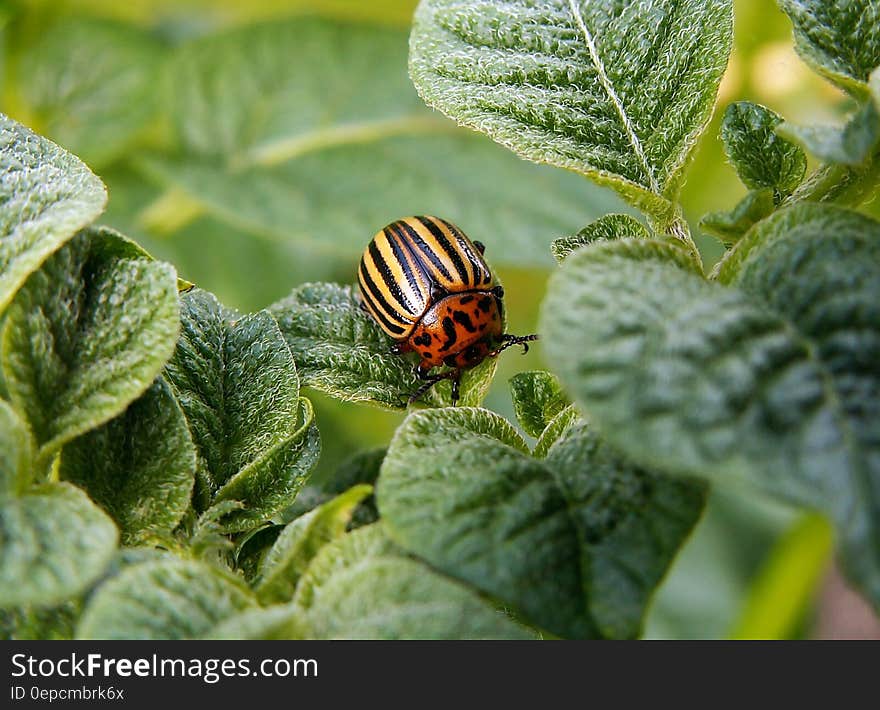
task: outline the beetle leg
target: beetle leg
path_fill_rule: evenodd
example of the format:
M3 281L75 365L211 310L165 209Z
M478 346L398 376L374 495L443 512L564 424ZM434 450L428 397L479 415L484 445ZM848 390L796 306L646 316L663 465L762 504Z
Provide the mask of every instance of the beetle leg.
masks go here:
M409 399L409 404L412 404L420 398L435 384L440 381L451 378L453 391L452 396L453 405L457 402L458 398L459 382L461 374L461 369L453 369L434 375L429 375L425 372L416 374L426 380Z
M453 406L457 406L460 394L461 369L457 369L452 372L456 373L451 377L451 401Z
M478 241L472 241L473 244L480 253L480 254L484 254L485 252L485 246L482 242Z
M426 380L433 379L435 376L429 374L431 367L425 368L423 366L423 362L419 362L414 366L412 371L419 379Z
M523 345L523 354L526 354L529 350L528 342L539 340L538 334L533 334L522 336L516 336L509 334L502 334L501 339L504 344L487 354L491 357L496 356L506 349L514 345Z
M498 299L502 299L504 295L504 290L502 286L498 285L491 289L491 293Z
M399 355L411 351L412 348L405 342L394 343L389 349L389 352L394 355Z

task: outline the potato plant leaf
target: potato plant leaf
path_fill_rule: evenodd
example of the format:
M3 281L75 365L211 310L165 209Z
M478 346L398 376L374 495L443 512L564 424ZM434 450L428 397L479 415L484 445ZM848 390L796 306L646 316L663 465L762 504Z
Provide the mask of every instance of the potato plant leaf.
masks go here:
M109 422L77 438L64 446L59 475L85 489L93 500L102 506L115 520L127 545L153 534L170 533L181 520L189 505L195 479L196 453L184 416L168 384L159 377L148 390L121 414Z
M547 426L569 403L567 397L562 391L557 378L549 372L543 371L521 372L511 378L509 382L516 417L526 434L538 438Z
M372 493L372 486L362 484L354 487L296 519L287 525L262 561L260 579L255 588L257 594L262 603L280 603L290 601L297 582L315 556L323 546L344 534L354 511L363 499Z
M171 559L163 561L148 562L130 567L100 586L90 600L77 626L77 639L103 639L162 640L193 639L208 634L231 615L256 605L253 596L244 584L234 576L211 565L193 560Z
M359 529L322 548L300 581L294 600L299 622L306 638L333 639L523 639L532 637L529 633L466 587L438 574L422 563L408 556L389 540L381 524L374 524Z
M31 481L31 467L33 456L33 441L26 425L7 402L0 399L0 501L24 492Z
M291 503L318 456L319 440L310 403L299 396L299 378L293 358L272 316L265 311L241 317L218 302L214 295L196 288L180 295L182 332L175 352L165 371L188 421L199 456L199 473L196 505L200 511L222 501L239 501L243 508L227 511L220 519L226 530L247 530L258 526Z
M414 84L426 102L464 125L483 132L525 158L574 170L618 191L627 200L667 224L672 216L687 158L709 118L720 78L726 65L732 42L732 4L726 0L630 0L612 4L575 0L554 0L542 3L488 0L425 0L416 12L411 40L410 69Z
M382 447L357 452L343 460L332 474L325 474L320 481L310 481L302 490L293 504L284 512L283 520L290 521L329 501L353 487L363 484L373 487L378 477L381 464L386 454L387 449ZM374 497L371 493L360 502L352 514L349 528L357 527L375 522L378 518Z
M551 246L551 252L559 264L573 251L581 246L600 240L631 238L651 238L651 234L643 224L629 215L623 214L610 214L602 217L583 228L575 235L554 240Z
M23 282L50 255L82 228L88 225L103 211L107 198L106 190L100 180L76 157L0 113L0 312L4 309Z
M97 580L111 560L116 549L118 533L111 519L93 503L82 491L67 483L49 483L31 489L23 495L0 501L0 609L27 605L53 605L76 596Z
M536 626L566 638L638 636L647 602L703 509L705 488L697 482L658 476L627 463L582 424L571 427L538 460L507 421L487 410L457 407L414 413L398 428L382 467L377 496L382 519L392 540L448 575L463 580L510 607Z
M586 188L576 176L523 162L486 139L466 132L424 108L406 74L407 34L401 30L343 23L313 17L240 28L183 43L168 67L175 90L169 107L178 138L177 150L138 159L139 168L168 188L181 192L216 218L259 237L302 244L326 254L348 257L361 251L373 233L393 219L411 214L441 214L487 245L491 260L526 265L549 260L546 247L535 235L570 232L590 219L621 206L609 191Z
M859 94L864 92L870 73L880 65L880 9L874 0L778 0L780 6L790 18L794 27L796 49L808 64L844 89Z
M179 328L175 269L167 264L131 255L128 243L109 229L89 229L78 235L43 264L17 294L6 315L0 347L5 382L13 405L25 415L39 447L38 462L45 465L63 444L118 415L150 385L172 352Z
M47 135L79 156L93 167L100 167L123 155L154 118L161 95L160 68L162 60L161 45L148 33L131 25L80 18L66 18L47 29L37 42L29 46L17 62L17 84L29 111Z
M782 123L782 118L770 110L760 105L745 101L729 104L722 120L721 135L728 158L733 165L743 183L752 190L771 189L781 198L792 193L804 178L807 164L805 155L801 149L775 132L776 127Z
M270 306L269 310L276 319L297 364L303 384L315 388L342 400L362 402L389 409L403 409L409 399L422 383L412 371L416 362L412 355L404 356L391 353L393 342L359 306L359 297L351 287L324 283L313 283L298 287L286 298ZM479 404L485 394L495 370L495 358L488 358L480 365L465 372L461 384L461 403L471 405ZM448 380L432 387L422 401L433 404L449 403L451 394Z
M735 244L753 225L773 212L776 205L774 190L770 188L765 188L751 191L729 212L714 212L704 215L700 222L701 229L717 237L726 245Z
M877 514L877 431L880 346L880 224L842 208L805 204L775 213L751 231L730 253L718 271L718 279L739 288L710 283L632 245L613 243L591 246L572 256L552 279L542 318L547 350L565 387L610 441L635 461L669 472L705 475L716 481L747 480L787 500L828 511L837 523L846 565L854 581L876 605L880 599L880 525Z

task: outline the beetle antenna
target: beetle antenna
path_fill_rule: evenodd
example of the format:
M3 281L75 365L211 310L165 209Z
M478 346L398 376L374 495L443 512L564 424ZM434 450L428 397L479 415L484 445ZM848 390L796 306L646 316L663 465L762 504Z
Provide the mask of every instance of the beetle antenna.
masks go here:
M523 345L523 354L528 353L529 349L528 343L539 339L538 334L533 334L521 336L517 336L509 334L502 334L501 339L504 343L502 346L489 353L488 356L492 357L496 356L509 347L516 345Z

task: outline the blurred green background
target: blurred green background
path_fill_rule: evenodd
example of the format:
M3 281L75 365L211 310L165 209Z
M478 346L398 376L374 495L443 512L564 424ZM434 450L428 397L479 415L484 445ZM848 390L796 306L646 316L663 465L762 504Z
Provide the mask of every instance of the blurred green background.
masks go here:
M107 183L111 197L104 221L142 243L152 254L175 264L180 274L244 312L261 309L305 281L326 280L353 283L361 249L382 225L406 214L437 213L459 224L471 237L487 243L487 258L505 284L510 332L533 332L551 263L548 244L609 211L631 211L611 194L572 174L522 162L487 139L459 129L422 106L406 75L407 29L416 0L266 0L249 2L196 0L36 0L0 3L1 110L81 156ZM704 518L655 600L645 630L649 637L698 638L733 636L780 637L832 634L821 621L834 599L820 593L830 561L831 532L823 519L774 506L740 490L714 491ZM788 21L772 0L736 0L736 47L719 94L719 107L742 98L762 103L794 122L834 122L849 109L844 96L811 72L793 52ZM731 208L745 191L724 158L718 132L720 109L697 149L683 193L684 209L708 265L719 259L722 247L695 227L703 213ZM325 447L317 476L328 476L350 453L387 444L402 415L337 402L312 392ZM507 379L517 371L543 367L540 346L525 357L512 354L503 358L485 406L512 417Z

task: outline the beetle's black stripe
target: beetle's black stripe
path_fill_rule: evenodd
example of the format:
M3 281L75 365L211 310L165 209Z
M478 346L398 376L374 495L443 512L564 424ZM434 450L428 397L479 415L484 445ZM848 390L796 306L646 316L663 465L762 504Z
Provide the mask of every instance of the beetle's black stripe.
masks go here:
M458 273L461 282L466 284L470 283L470 276L459 251L447 238L443 232L430 218L423 216L414 217L428 229L437 241L439 245L452 261Z
M437 217L436 219L444 224L455 237L475 271L474 280L474 285L491 283L492 277L484 258L469 239L453 224L442 218ZM476 272L477 268L481 272L479 276Z
M413 255L423 264L426 256L433 265L448 282L452 282L453 278L442 262L437 256L434 251L410 225L402 219L391 226L406 232L407 238L418 248L418 252Z
M383 232L387 241L391 248L395 258L407 280L414 294L421 299L422 303L426 304L429 299L429 294L425 292L423 285L416 276L411 267L410 261L407 257L409 253L400 237L386 227ZM407 310L412 313L416 310L415 305Z
M389 266L381 254L375 242L371 240L368 249L374 265L384 283L386 291L400 306L394 312L401 313L408 313L416 317L420 316L421 312L414 312L412 306L404 295Z
M392 323L390 319L392 318L396 320L401 324L405 326L410 324L398 316L396 311L388 304L381 291L370 276L369 271L362 260L359 272L359 278L369 305L380 321L390 331L398 333L403 333L406 329Z

